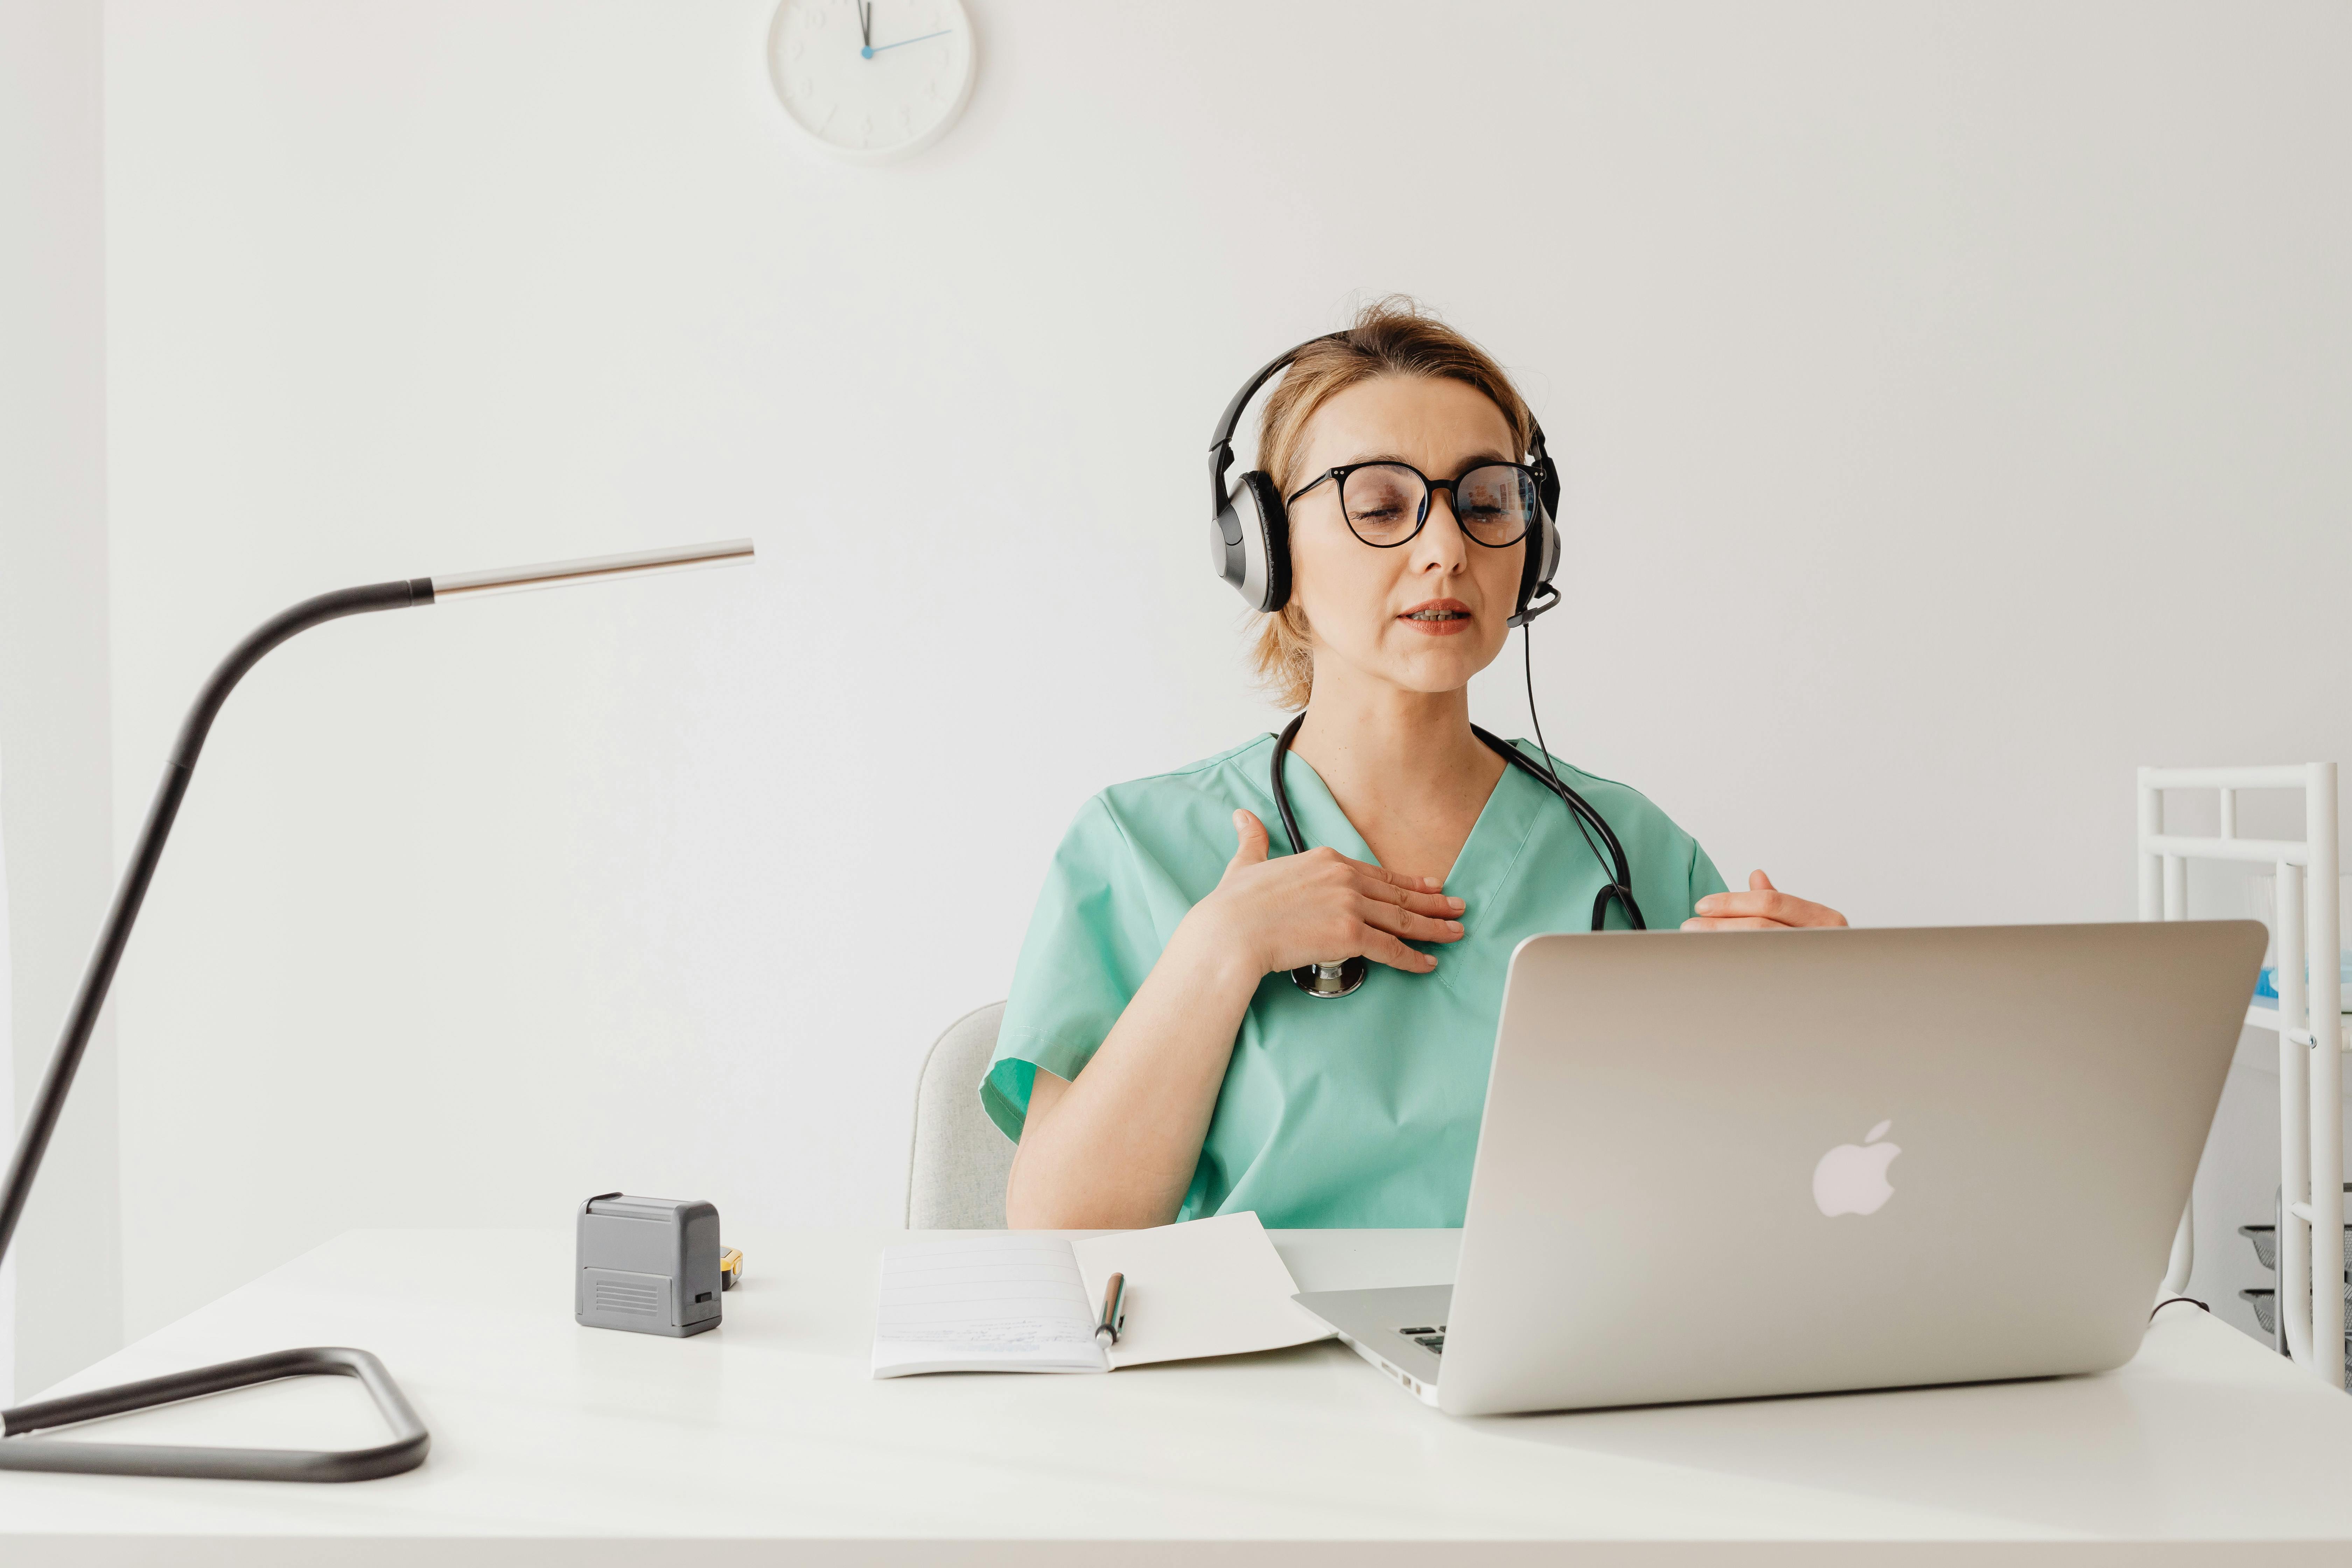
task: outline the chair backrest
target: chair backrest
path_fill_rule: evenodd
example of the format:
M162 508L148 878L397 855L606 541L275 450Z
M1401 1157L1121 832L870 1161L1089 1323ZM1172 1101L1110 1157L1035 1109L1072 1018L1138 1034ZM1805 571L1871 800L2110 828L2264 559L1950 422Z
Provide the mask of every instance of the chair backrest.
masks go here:
M932 1045L920 1073L917 1089L904 1223L910 1228L1005 1228L1005 1191L1015 1149L980 1105L979 1088L993 1053L1004 1006L1001 1002L974 1010L951 1024Z

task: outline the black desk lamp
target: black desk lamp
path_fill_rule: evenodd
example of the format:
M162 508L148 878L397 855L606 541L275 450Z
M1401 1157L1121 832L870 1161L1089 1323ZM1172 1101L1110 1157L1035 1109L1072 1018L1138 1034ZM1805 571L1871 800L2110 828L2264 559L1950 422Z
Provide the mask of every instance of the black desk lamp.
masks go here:
M0 1469L308 1481L357 1480L398 1474L423 1463L430 1436L378 1358L355 1348L314 1347L269 1353L0 1411ZM10 1163L0 1200L0 1259L5 1253L212 723L233 688L266 653L299 632L341 616L499 593L753 561L753 542L748 539L496 571L390 582L325 594L296 605L257 628L232 651L202 689L185 720ZM394 1440L373 1447L347 1450L258 1449L32 1439L22 1435L290 1376L344 1374L361 1381L394 1432Z

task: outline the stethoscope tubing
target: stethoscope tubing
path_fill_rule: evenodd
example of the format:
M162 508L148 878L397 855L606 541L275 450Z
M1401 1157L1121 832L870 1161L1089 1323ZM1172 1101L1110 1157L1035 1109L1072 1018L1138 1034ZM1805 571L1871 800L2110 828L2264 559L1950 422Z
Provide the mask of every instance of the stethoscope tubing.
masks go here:
M1633 930L1648 929L1631 887L1630 862L1622 843L1601 814L1579 794L1511 744L1474 723L1473 733L1484 744L1553 794L1580 826L1588 825L1600 835L1609 855L1603 868L1614 878L1595 898L1591 930L1602 931L1608 903L1612 898L1620 902ZM1308 846L1296 821L1285 781L1285 762L1307 715L1302 711L1276 735L1270 767L1271 794L1293 854L1304 853ZM1310 964L1290 972L1294 982L1310 995L1321 998L1350 994L1361 985L1369 972L1369 963L1359 955L1337 964Z
M1633 930L1647 930L1646 923L1632 891L1629 859L1621 841L1597 808L1546 768L1539 767L1518 748L1474 724L1473 732L1481 742L1559 798L1568 810L1597 831L1608 848L1614 882L1603 888L1596 900L1591 930L1601 931L1606 904L1612 896L1619 900Z

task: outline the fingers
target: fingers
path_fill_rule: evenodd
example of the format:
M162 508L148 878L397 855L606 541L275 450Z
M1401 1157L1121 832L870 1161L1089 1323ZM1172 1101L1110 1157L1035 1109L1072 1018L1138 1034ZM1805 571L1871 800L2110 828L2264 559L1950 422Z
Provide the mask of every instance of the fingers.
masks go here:
M1366 926L1412 941L1450 942L1461 940L1465 928L1459 921L1430 918L1368 896L1361 900L1360 918Z
M1275 917L1287 934L1278 946L1288 950L1293 942L1318 956L1360 956L1406 973L1425 974L1438 966L1434 956L1408 946L1407 942L1450 943L1463 940L1465 900L1444 894L1437 880L1399 875L1322 846L1267 864L1268 838L1261 821L1246 811L1235 811L1234 820L1239 843L1226 873L1229 878L1246 872L1245 886L1264 891L1244 896L1274 899Z
M1368 959L1409 973L1426 973L1437 968L1437 958L1410 947L1387 931L1367 925L1361 931L1361 954Z
M1358 888L1363 896L1418 914L1440 920L1458 918L1467 907L1463 900L1440 893L1411 890L1394 881L1359 878ZM1426 879L1412 879L1416 887Z
M1459 916L1466 907L1464 900L1442 893L1443 884L1434 879L1402 876L1373 864L1354 859L1327 847L1319 847L1296 858L1305 871L1332 878L1344 877L1350 887L1362 895L1440 921Z
M1828 908L1777 892L1751 892L1712 895L1694 905L1694 915L1719 920L1759 920L1769 924L1792 928L1843 925L1843 918Z
M1790 917L1801 907L1807 907L1803 901L1776 891L1751 891L1710 894L1696 902L1693 910L1697 915L1731 918L1758 917L1786 924L1805 923Z
M1252 813L1244 809L1236 809L1233 819L1238 840L1236 850L1228 864L1228 873L1244 866L1265 862L1268 854L1268 835L1264 824Z
M1386 883L1411 893L1434 893L1442 889L1443 883L1435 879L1410 877L1394 872L1375 863L1354 860L1349 858L1340 857L1368 879Z
M1715 893L1700 899L1694 907L1694 918L1684 922L1684 929L1765 929L1807 927L1842 927L1848 923L1839 910L1777 890L1765 872L1759 869L1751 872L1748 891Z

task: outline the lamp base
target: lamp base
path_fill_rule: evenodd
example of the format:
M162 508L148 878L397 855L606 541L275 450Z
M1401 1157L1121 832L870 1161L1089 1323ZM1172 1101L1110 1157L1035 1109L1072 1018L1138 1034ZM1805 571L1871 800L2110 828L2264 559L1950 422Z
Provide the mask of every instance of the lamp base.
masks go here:
M310 1347L267 1353L0 1411L0 1469L306 1482L352 1482L401 1474L424 1463L431 1437L381 1361L366 1351L340 1347ZM292 1376L351 1375L365 1387L394 1435L392 1441L373 1447L338 1450L243 1448L69 1441L22 1437L20 1434L83 1422Z

